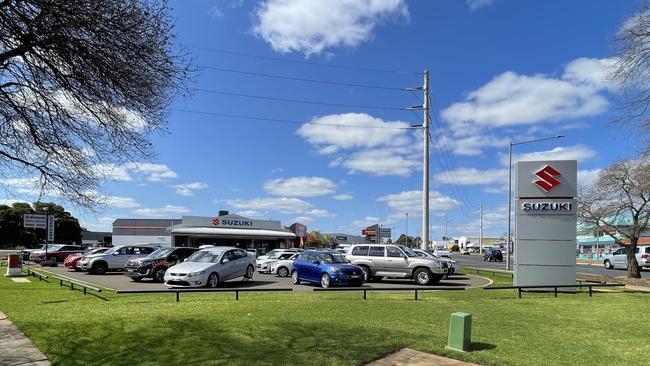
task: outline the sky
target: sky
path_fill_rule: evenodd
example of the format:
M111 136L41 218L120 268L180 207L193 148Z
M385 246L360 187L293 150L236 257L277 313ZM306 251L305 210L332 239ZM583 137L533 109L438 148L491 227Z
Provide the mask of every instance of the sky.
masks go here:
M109 180L102 186L108 205L97 214L70 209L87 229L109 231L115 218L178 218L183 215L216 215L220 209L252 218L280 220L286 226L299 221L311 230L360 234L362 229L373 224L394 228L394 238L408 229L410 236L422 232L422 130L411 126L422 124L422 111L403 108L422 105L422 92L402 89L422 87L424 69L429 70L432 101L430 219L431 240L445 236L479 236L479 204L483 205L484 236L501 236L507 229L508 141L518 142L562 134L564 138L517 146L512 161L538 159L577 159L581 186L594 181L599 171L618 159L631 158L640 144L634 130L611 122L618 112L615 89L605 76L613 62L614 38L625 18L633 12L636 1L585 0L581 1L459 0L414 1L398 0L208 0L170 1L176 24L176 42L191 52L198 70L189 84L192 94L173 101L165 132L151 136L157 155L154 159L123 166L102 167Z

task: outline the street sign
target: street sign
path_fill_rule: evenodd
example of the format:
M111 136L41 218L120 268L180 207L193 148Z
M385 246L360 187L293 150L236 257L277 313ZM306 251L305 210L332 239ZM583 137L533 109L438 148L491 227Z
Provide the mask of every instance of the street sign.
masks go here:
M46 215L34 214L24 214L23 217L23 224L25 228L29 228L34 229L38 228L41 229L46 229L47 224L46 219Z
M55 224L54 215L50 215L48 216L47 235L47 241L49 242L53 242L54 240Z
M389 228L381 228L380 231L380 237L383 238L388 238L392 237L391 234L391 229Z

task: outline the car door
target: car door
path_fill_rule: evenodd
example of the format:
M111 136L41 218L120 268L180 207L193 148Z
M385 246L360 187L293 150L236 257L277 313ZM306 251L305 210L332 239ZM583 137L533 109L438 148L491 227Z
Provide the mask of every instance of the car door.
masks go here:
M370 246L368 253L368 257L372 265L372 272L378 272L385 271L386 269L385 248L382 246Z
M234 257L233 250L229 250L224 253L223 254L219 261L219 270L220 276L224 281L231 279L235 276L236 268L236 264L233 257Z
M248 254L242 250L236 249L238 250L233 250L233 254L234 270L234 277L244 276L249 263L246 259Z
M627 266L627 247L622 247L615 251L612 260L614 265L619 268L626 268Z
M406 259L406 255L397 247L393 246L387 246L386 249L385 270L389 272L394 272L399 273L405 276L408 274L408 263Z

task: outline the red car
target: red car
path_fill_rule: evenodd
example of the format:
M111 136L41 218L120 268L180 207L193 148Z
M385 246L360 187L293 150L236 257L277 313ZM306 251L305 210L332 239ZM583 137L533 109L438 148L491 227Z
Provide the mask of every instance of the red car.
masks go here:
M76 253L68 255L64 262L64 266L69 269L72 269L76 271L81 271L77 267L77 262L85 255L89 255L103 253L109 249L111 249L107 247L101 247L97 248L90 248L86 250L82 253Z
M40 250L32 252L30 256L30 260L38 262L54 258L58 261L62 262L71 254L79 253L83 250L81 246L74 245L60 244L47 244L47 255L45 250Z

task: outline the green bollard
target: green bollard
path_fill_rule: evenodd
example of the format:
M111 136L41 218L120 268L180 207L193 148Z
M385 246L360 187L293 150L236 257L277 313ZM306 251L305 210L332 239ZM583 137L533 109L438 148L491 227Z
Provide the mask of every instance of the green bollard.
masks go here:
M466 352L471 350L471 314L460 312L456 312L451 314L450 326L449 330L448 343L447 347L454 350Z

